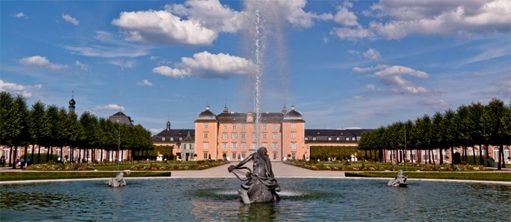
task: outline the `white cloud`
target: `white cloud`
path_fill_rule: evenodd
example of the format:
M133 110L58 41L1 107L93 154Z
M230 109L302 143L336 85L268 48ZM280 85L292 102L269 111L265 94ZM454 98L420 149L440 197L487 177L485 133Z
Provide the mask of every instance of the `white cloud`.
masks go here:
M65 48L74 54L90 57L111 58L125 57L130 58L134 58L149 55L149 48L145 47L136 46L130 45L121 46L117 45L111 46L106 46L92 45L84 47L74 46L66 46Z
M126 12L122 12L119 18L112 21L112 24L117 26L126 30L126 39L133 41L145 41L161 43L175 43L195 45L210 45L217 37L217 33L205 27L197 21L189 20L183 20L167 11L156 11L150 10L148 11Z
M32 97L33 90L39 90L43 87L42 86L41 84L31 85L22 85L14 83L4 82L4 81L0 79L0 92L8 92L15 95L19 95L23 97L28 98Z
M385 69L388 66L386 65L376 65L378 66L370 67L354 67L351 69L355 72L359 73L363 73L372 71Z
M94 106L94 110L99 111L123 111L126 109L122 106L117 104L109 104L105 105L99 105L95 107Z
M18 18L22 18L26 19L29 17L27 15L22 12L19 12L15 14L14 17Z
M356 15L351 11L350 11L348 7L340 6L342 7L339 7L337 12L334 17L334 21L344 26L359 26L359 24L357 20L358 19Z
M372 5L372 13L380 17L386 17L385 22L375 21L370 22L368 30L376 36L382 37L388 39L400 39L412 34L431 35L477 35L496 32L507 33L511 31L511 1L505 0L477 0L469 1L459 0L447 1L441 0L421 1L399 0L382 0ZM368 38L374 36L368 35L354 35L353 33L352 38Z
M132 60L115 59L115 60L106 61L108 62L106 63L113 65L118 66L122 69L127 69L134 68L136 65L136 61Z
M160 66L153 69L153 72L167 76L176 77L185 77L193 74L204 77L218 77L225 78L232 74L243 75L248 75L254 73L256 68L256 65L250 61L244 58L222 53L216 54L212 54L206 51L194 54L193 57L185 57L181 58L181 63L177 65L180 68L173 68L166 66Z
M410 81L406 80L402 77L398 75L393 75L391 76L387 76L382 78L382 82L387 85L391 86L393 91L397 93L414 94L422 94L430 92L430 91L423 87L417 86L413 83Z
M262 22L266 29L271 29L274 27L280 27L284 24L289 24L300 27L311 27L315 20L333 20L334 16L328 13L321 14L305 11L307 0L268 0L246 1L245 10L237 11L226 5L222 5L219 0L188 0L181 4L169 4L165 6L165 10L155 11L155 10L124 12L120 14L119 18L113 20L111 23L125 30L125 39L132 41L141 41L168 44L210 45L218 36L220 32L234 33L243 30L251 30L254 26L256 10L258 11Z
M101 41L109 41L113 40L113 35L111 33L104 31L96 31L96 35L95 38Z
M146 79L142 80L142 81L137 83L137 85L144 86L152 86L153 84L148 80L144 80Z
M191 75L190 70L182 69L172 68L168 66L160 66L153 68L152 72L166 76L177 78L181 78L186 77Z
M227 6L223 5L217 0L201 1L203 0L189 0L182 4L178 4L166 5L165 8L168 11L176 15L189 17L187 18L194 21L196 21L208 28L217 32L236 32L242 28L243 22L243 13L231 9Z
M416 70L408 67L396 65L392 66L388 66L377 72L375 72L375 76L380 77L390 76L397 75L401 75L405 74L413 76L420 78L427 78L428 74L425 72Z
M372 48L371 48L366 51L367 52L362 53L364 57L368 58L372 60L378 60L380 57L380 53L376 50Z
M76 59L75 64L80 70L84 71L88 71L88 65L84 64L77 60Z
M62 14L62 18L67 22L76 26L77 24L78 26L80 22L75 18L68 14Z
M416 85L412 82L403 78L402 75L407 75L419 78L427 78L430 76L425 72L421 71L411 68L403 66L395 65L391 66L385 65L379 65L372 67L353 67L352 70L359 73L372 72L374 77L381 79L382 83L390 87L392 91L396 93L413 94L423 94L430 93L431 90ZM378 88L374 85L370 84L365 87L371 90L375 90Z
M351 28L344 27L340 28L334 28L331 33L332 34L336 35L338 38L350 40L368 38L373 38L374 34L371 30L361 27L357 27Z
M38 56L33 56L20 59L19 62L24 65L35 66L41 67L53 70L59 70L67 68L67 66L65 65L51 63L46 57L40 56L36 55Z

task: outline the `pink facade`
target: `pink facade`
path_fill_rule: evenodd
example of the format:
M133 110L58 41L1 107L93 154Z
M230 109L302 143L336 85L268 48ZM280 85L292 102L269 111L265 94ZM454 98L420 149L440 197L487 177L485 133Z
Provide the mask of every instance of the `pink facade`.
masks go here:
M262 113L257 135L255 113L239 113L229 112L226 107L222 113L216 115L210 111L208 106L199 116L195 123L195 151L197 155L197 160L212 159L224 159L234 161L242 160L247 157L259 147L266 147L271 160L277 161L285 159L303 159L304 155L308 152L304 142L304 126L305 122L300 114L293 107L291 111L287 112L273 113Z

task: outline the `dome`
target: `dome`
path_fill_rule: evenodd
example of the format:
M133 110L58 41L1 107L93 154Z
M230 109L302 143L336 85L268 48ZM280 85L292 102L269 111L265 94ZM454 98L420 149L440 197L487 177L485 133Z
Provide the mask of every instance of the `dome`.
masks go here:
M296 111L294 106L292 106L290 111L286 113L284 117L284 121L294 121L298 120L299 121L303 121L303 117L302 114L297 111Z
M199 114L199 118L196 120L215 120L216 122L216 115L209 110L209 106L207 106L205 111L204 111Z

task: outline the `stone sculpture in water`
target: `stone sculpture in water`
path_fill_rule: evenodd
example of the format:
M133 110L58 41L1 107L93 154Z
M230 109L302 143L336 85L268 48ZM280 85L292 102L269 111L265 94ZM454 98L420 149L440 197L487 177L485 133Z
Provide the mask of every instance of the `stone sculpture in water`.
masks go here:
M244 182L238 192L240 196L241 200L244 204L259 203L278 201L280 198L276 192L280 192L280 187L277 182L272 171L271 162L269 158L265 147L260 147L260 148L238 164L229 166L228 171L234 174L239 179ZM247 167L243 166L251 160L253 161L253 170L251 170ZM239 176L234 170L247 170L244 176Z
M123 171L119 172L115 178L110 178L112 179L108 180L107 185L111 187L121 187L126 186L126 182L123 177L124 175Z
M404 175L402 170L399 170L397 176L393 179L389 181L387 185L389 186L398 187L406 187L407 185L407 176Z

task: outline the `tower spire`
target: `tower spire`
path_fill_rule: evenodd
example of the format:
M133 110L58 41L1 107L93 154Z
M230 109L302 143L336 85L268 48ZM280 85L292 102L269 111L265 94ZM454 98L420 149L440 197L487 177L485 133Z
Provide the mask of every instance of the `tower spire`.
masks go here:
M72 97L70 101L69 102L69 112L71 113L75 113L75 105L76 103L74 99L74 90L72 90Z

